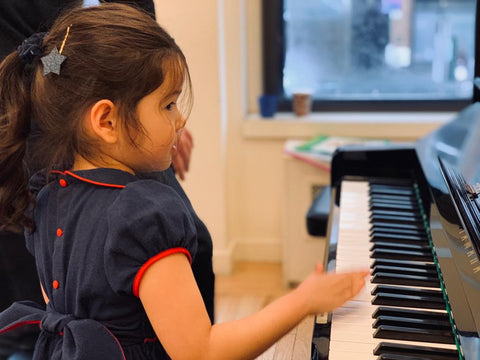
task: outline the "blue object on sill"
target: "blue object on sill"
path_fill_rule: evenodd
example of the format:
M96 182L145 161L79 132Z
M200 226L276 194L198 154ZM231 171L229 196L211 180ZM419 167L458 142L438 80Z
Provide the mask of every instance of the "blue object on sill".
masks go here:
M265 94L258 97L260 113L262 117L273 117L275 114L277 109L278 101L278 97L277 95L269 94Z

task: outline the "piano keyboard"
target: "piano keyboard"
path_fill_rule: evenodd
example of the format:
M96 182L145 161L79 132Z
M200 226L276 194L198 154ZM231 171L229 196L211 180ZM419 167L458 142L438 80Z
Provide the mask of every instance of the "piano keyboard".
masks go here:
M412 185L371 184L367 181L343 181L341 185L340 212L336 258L336 272L371 267L371 277L363 291L353 300L333 312L332 317L329 356L329 360L374 359L383 360L460 359L440 285L422 218Z

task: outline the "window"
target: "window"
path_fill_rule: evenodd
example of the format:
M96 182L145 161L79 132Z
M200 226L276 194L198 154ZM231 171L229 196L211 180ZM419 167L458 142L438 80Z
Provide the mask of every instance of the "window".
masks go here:
M263 7L264 45L264 92L280 94L280 110L290 110L293 92L311 92L314 100L312 109L325 111L372 110L418 111L423 110L458 110L472 102L475 65L475 22L476 0L264 0Z

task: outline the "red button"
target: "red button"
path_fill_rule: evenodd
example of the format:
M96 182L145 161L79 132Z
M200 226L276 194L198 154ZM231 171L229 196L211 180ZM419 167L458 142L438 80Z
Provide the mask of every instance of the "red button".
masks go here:
M60 228L58 228L57 231L57 236L60 237L62 236L63 232L64 231Z
M54 280L52 286L53 284L53 288L56 289L59 287L59 282L56 280Z
M62 179L60 179L59 182L62 187L66 187L67 185L67 184L66 180Z

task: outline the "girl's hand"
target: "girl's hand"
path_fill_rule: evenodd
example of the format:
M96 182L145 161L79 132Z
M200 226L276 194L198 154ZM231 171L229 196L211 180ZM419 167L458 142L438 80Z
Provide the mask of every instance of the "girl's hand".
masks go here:
M183 128L177 146L177 152L172 159L173 167L176 173L182 181L183 179L184 181L186 172L188 172L192 149L193 147L193 137L189 131L185 128Z
M310 274L299 286L296 290L301 292L305 299L308 312L314 314L325 312L329 312L342 305L347 301L356 296L365 285L365 277L371 272L367 271L360 271L341 273L337 274L333 273L324 273L322 264L317 264L315 271Z

